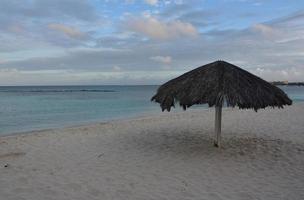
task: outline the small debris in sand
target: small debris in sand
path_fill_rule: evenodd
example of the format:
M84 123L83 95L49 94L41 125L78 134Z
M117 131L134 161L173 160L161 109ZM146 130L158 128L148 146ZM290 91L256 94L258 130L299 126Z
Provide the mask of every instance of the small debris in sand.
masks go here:
M97 157L99 158L103 156L104 154L103 152L101 155L100 153Z
M0 141L0 144L9 144L5 141Z
M11 152L13 153L2 154L0 155L0 159L5 158L11 158L23 156L27 153L23 152Z

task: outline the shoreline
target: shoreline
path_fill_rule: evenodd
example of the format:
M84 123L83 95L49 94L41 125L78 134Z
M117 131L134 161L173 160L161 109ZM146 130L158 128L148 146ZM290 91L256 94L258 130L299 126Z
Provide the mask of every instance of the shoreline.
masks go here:
M79 122L71 123L71 125L60 125L52 127L46 128L37 129L21 131L4 133L0 134L0 138L4 137L20 135L25 135L34 133L38 132L42 132L56 130L71 128L75 128L85 126L87 126L106 123L117 122L127 120L135 119L139 118L148 117L149 113L147 113L143 115L141 114L134 116L130 116L112 119L104 120L94 120L86 122ZM157 115L156 112L155 112L150 113L150 114L155 115Z
M197 112L209 110L214 110L214 107L204 107L202 108L189 108L185 111L180 108L174 109L169 112L165 111L163 113L159 108L159 113L158 111L146 112L136 114L132 116L127 116L119 117L111 119L99 120L94 120L86 122L78 122L72 123L69 125L60 125L56 126L30 130L21 131L5 133L0 134L0 138L12 136L26 135L31 134L36 134L42 132L61 130L73 128L80 128L86 126L92 126L100 124L115 123L117 123L125 121L136 120L144 118L149 118L165 116L165 115L182 114L186 112ZM223 111L228 110L250 111L254 112L254 110L252 109L240 109L237 107L234 108L230 107L223 107ZM304 101L296 101L290 106L293 106L299 104L303 104L304 106ZM282 110L279 108L273 108L269 107L267 108L258 110L258 112L265 110L271 109L271 110L275 109ZM285 106L284 109L288 107L289 106Z

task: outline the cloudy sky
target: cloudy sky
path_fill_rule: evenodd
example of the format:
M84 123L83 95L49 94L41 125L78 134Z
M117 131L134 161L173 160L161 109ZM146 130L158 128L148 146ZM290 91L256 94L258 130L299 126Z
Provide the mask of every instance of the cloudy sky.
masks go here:
M304 81L304 1L292 0L116 0L0 0L0 85L43 85L82 84L158 84L194 68L219 59L234 63L269 81L277 80Z

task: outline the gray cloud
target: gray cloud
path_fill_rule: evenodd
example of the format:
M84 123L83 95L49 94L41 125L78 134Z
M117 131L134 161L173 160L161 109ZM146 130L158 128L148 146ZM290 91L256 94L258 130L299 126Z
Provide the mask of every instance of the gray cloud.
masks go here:
M191 1L187 1L187 3L176 4L172 4L165 9L165 10L159 13L159 16L165 19L170 20L179 20L181 21L190 23L198 27L207 27L205 26L216 24L216 16L219 16L219 12L215 10L206 10L202 8L198 7L194 7L190 5L201 5L202 3L203 2L197 0L193 0Z
M94 9L90 4L88 0L30 0L32 1L26 0L22 2L18 0L1 0L0 5L0 15L10 21L14 21L17 18L23 19L27 17L37 17L37 20L44 18L45 19L49 19L53 20L56 19L71 18L88 21L95 20L98 18Z
M43 83L87 84L94 83L98 84L131 83L159 83L200 65L220 59L235 63L268 80L280 80L288 79L297 81L304 77L303 65L304 61L303 53L304 49L304 34L303 10L295 13L269 21L253 24L248 27L240 29L232 28L228 29L221 27L217 17L219 13L213 11L196 8L188 4L172 4L160 13L148 16L153 19L157 19L157 23L165 30L165 38L176 35L170 23L176 21L191 24L198 30L195 37L186 37L182 34L178 34L174 40L151 40L153 34L128 29L123 25L119 24L114 27L114 31L110 33L96 36L94 30L99 28L97 24L92 24L91 19L100 20L87 1L77 1L65 0L63 4L57 2L53 5L52 1L34 1L28 5L17 5L13 8L12 3L18 1L0 1L0 16L14 16L10 19L0 18L0 25L6 23L0 31L0 53L9 55L13 52L21 52L17 55L32 54L18 59L5 60L0 58L0 84L12 84L11 80L19 80L19 84L26 83L30 84ZM45 52L39 53L38 49L55 49L56 54ZM55 21L61 17L71 19L62 23ZM34 16L41 17L36 23L30 19ZM45 12L35 10L47 5ZM1 6L7 6L6 14ZM62 5L62 8L55 9L57 5ZM73 1L74 7L68 7ZM125 23L126 17L119 23ZM32 49L36 51L33 56Z
M25 49L34 48L44 42L45 48L53 46L69 47L85 45L84 39L89 40L90 39L90 33L86 30L88 26L93 26L103 20L102 17L98 16L94 7L90 4L89 0L26 0L22 2L18 0L2 0L0 3L0 39L2 42L2 47L0 51L10 51L13 49L17 49L21 50ZM55 34L54 32L55 28L66 34Z
M126 27L129 30L150 38L158 40L167 40L179 38L184 37L195 37L198 35L198 31L191 23L187 23L177 20L173 20L168 22L164 22L154 17L148 16L146 16L139 19L137 18L131 18L127 20Z
M205 27L210 25L214 25L218 24L217 19L216 21L216 16L217 16L220 14L216 11L205 10L199 9L201 10L192 10L188 12L184 13L177 18L182 21L186 21L196 26L201 27Z
M269 22L267 23L274 25L286 25L290 24L290 22L298 21L303 24L304 14L304 10L300 10L295 12L289 15L282 17L272 20Z

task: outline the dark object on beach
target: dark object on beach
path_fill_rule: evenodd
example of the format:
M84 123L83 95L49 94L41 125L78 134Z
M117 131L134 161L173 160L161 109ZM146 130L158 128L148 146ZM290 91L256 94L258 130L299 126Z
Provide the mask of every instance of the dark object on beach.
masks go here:
M189 107L195 104L208 104L210 107L215 106L216 111L215 118L215 131L216 137L214 142L215 146L220 146L221 138L220 139L221 127L221 113L224 100L227 106L232 107L237 106L242 109L253 109L256 111L261 108L264 108L269 106L283 108L284 105L291 105L292 101L288 97L281 89L246 71L234 65L224 61L218 61L199 67L165 83L158 88L157 93L153 96L151 100L160 103L163 112L165 110L170 111L171 107L174 107L177 101L184 110Z
M103 156L105 154L103 153L99 154L97 157L99 158Z

